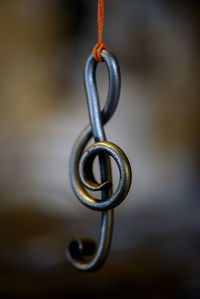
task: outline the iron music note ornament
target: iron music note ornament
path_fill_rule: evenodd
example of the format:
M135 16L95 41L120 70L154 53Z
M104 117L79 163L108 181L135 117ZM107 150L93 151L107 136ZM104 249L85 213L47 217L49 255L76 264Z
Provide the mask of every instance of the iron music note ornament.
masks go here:
M81 133L74 144L70 160L70 178L72 187L75 194L82 204L91 209L102 212L100 241L98 247L92 239L88 238L72 239L68 246L66 254L68 259L75 268L82 271L87 272L95 271L103 265L109 252L111 242L113 227L114 208L118 206L126 197L130 189L132 177L131 166L124 152L115 144L107 141L104 129L104 125L110 120L116 110L119 99L120 91L120 69L116 57L108 50L104 48L101 52L101 59L106 64L108 73L109 81L107 99L104 107L101 111L96 83L96 69L98 62L94 59L93 54L90 54L85 64L84 81L87 98L88 107L90 122ZM113 191L112 184L111 166L110 157L114 158L119 170L119 182L115 191ZM101 183L96 180L92 170L94 159L99 156ZM94 191L101 191L101 199L94 198L87 190ZM88 147L87 144L93 136L95 143Z

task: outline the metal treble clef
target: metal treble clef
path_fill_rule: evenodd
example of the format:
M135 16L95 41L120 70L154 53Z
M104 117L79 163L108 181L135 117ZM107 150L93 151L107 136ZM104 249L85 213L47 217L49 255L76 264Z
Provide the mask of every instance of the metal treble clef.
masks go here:
M100 108L95 75L97 63L92 54L88 58L85 65L84 80L87 97L90 122L85 128L76 140L72 153L70 163L70 177L73 190L80 201L89 208L102 212L101 233L99 245L97 249L94 241L88 238L74 239L69 243L67 250L67 256L72 265L79 270L84 271L92 271L96 270L103 265L108 254L111 242L113 225L114 208L124 200L130 188L131 182L131 168L128 160L124 152L116 145L107 141L104 130L103 125L111 118L115 111L118 103L120 91L120 72L118 63L115 57L106 48L101 52L101 56L107 67L109 78L109 86L106 104L101 112ZM112 181L110 160L109 156L113 157L118 166L120 175L118 187L113 194L112 185ZM97 182L93 174L92 167L93 162L96 156L99 156L101 179L101 183ZM102 191L102 200L93 198L85 189L93 191ZM88 142L93 135L95 143L85 149Z

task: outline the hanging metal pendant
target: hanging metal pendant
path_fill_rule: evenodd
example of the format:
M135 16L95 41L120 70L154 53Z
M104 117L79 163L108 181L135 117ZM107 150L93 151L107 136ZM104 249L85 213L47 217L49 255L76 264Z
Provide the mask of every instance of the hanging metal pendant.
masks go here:
M94 271L101 267L104 263L108 254L111 242L113 226L113 219L114 213L113 209L124 200L130 188L132 175L130 164L124 152L118 146L113 143L106 141L106 137L103 126L108 122L116 110L120 93L120 71L118 63L115 57L106 48L101 52L101 56L107 67L109 78L109 84L107 100L101 112L100 107L95 75L97 63L92 54L88 58L86 62L84 76L85 90L86 90L90 122L81 133L77 139L73 148L70 163L70 177L73 190L78 199L86 206L91 209L102 212L101 233L98 248L94 241L88 238L74 239L69 243L67 250L67 256L72 265L77 269L85 272ZM119 169L119 183L117 188L113 193L112 186L112 180L110 160L109 156L113 157ZM96 156L98 156L100 165L101 183L97 182L93 174L92 168L93 162ZM93 191L102 191L102 200L93 198L87 191L87 189ZM88 142L93 135L95 143L86 148Z

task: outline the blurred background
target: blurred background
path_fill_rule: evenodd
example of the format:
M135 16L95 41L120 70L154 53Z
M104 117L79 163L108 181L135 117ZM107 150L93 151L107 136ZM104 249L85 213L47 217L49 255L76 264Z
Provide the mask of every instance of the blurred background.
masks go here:
M97 40L96 10L98 1L90 0L0 0L0 207L0 298L77 298L87 296L94 298L120 298L128 295L135 298L161 299L174 298L195 299L200 297L200 134L199 102L200 91L199 78L200 18L199 1L173 0L105 0L104 42L118 58L121 67L122 83L121 94L118 110L105 128L109 140L119 145L129 157L133 170L133 185L127 199L116 209L113 239L110 255L104 267L97 273L84 274L75 271L65 258L65 250L72 236L86 235L95 239L98 244L100 225L100 214L84 207L75 197L70 186L68 170L71 148L76 138L88 121L87 107L82 75L85 61ZM105 101L107 90L107 78L105 65L99 64L97 78L102 107Z

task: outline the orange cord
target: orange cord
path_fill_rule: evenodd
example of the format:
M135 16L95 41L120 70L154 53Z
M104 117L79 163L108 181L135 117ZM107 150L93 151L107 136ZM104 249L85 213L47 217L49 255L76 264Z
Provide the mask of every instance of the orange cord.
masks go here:
M94 46L93 51L93 55L95 60L99 62L103 61L102 60L101 56L101 52L105 47L105 45L102 40L103 23L104 19L104 0L98 0L98 41L96 45Z

